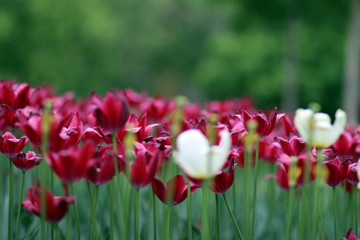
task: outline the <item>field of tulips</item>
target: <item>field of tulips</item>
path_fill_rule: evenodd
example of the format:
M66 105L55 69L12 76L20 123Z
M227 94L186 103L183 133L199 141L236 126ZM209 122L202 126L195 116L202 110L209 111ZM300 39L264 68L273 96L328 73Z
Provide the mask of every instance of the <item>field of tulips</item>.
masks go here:
M208 102L204 104L193 103L181 96L172 98L152 97L130 90L110 90L103 98L94 93L86 99L76 100L72 93L57 95L46 87L33 87L25 83L3 80L0 83L0 150L1 154L0 169L0 239L136 239L203 239L240 239L244 240L263 239L306 239L356 239L360 232L358 210L360 199L357 187L359 181L358 162L360 151L360 133L357 125L347 124L346 113L339 109L336 113L332 124L330 116L321 112L318 104L310 104L308 109L299 109L294 113L284 113L277 109L261 111L257 110L251 100L247 98Z

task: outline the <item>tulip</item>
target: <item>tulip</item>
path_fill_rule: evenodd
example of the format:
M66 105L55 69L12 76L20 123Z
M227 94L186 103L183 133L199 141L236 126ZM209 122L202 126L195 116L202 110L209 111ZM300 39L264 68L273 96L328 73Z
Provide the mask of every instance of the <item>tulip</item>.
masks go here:
M352 228L350 228L347 233L346 237L341 239L342 240L359 240L360 238L359 239L353 231Z
M188 185L184 180L184 176L180 175L176 175L167 182L166 187L164 184L160 179L156 178L153 179L152 184L152 188L156 196L164 203L168 205L175 205L179 204L184 201L187 197L187 193ZM191 184L190 189L192 190L189 192L193 193L197 188L196 186Z
M235 166L237 166L233 163L232 162L227 172L225 171L219 171L214 178L212 186L210 187L211 191L216 192L214 193L221 194L227 192L232 185L234 181L234 176Z
M34 166L39 164L41 159L41 156L32 151L28 151L26 154L22 152L20 153L12 159L14 166L23 171L26 171L34 167Z
M137 188L142 188L149 184L153 179L159 166L161 160L162 154L162 150L158 149L155 153L151 153L148 151L138 151L134 153L135 160L130 162L128 167L130 171L126 171L126 175L127 175L130 181L131 185Z
M331 121L329 115L324 113L314 113L314 111L310 109L297 109L295 115L295 124L298 131L301 136L302 136L306 143L310 144L311 146L324 148L329 146L333 144L339 137L344 131L346 123L346 113L340 109L337 110L335 116L335 121L333 125L331 125Z
M86 180L96 185L104 184L111 180L115 173L114 159L114 155L108 152L104 152L103 156L99 156L91 159L89 168L86 172L85 176L84 176ZM123 170L123 167L120 167L121 171Z
M75 199L73 196L53 196L51 192L46 188L46 215L45 220L49 222L57 222L61 220L65 215L68 210L68 205L74 203ZM41 186L39 186L35 189L31 186L28 191L28 196L29 200L22 201L22 206L26 207L26 210L34 214L40 218L41 212Z
M280 137L275 137L276 144L275 142L274 145L280 149L286 154L289 156L299 156L306 153L306 145L303 139L298 135L294 132L291 132L290 135L289 140L286 140Z
M174 154L175 161L181 166L187 175L193 178L200 179L208 179L214 177L219 170L225 165L227 158L231 145L231 138L229 132L223 129L220 133L221 139L219 146L210 146L208 139L202 134L200 130L193 130L188 130L180 134L177 139L177 150Z
M121 95L115 93L110 90L102 100L94 92L92 95L92 100L95 106L94 114L99 125L105 129L111 132L116 132L122 129L126 123L128 119L129 114L128 105L126 99Z
M96 151L94 146L92 142L86 142L82 147L72 146L65 150L62 150L58 152L49 152L46 159L49 165L61 180L67 183L71 183L80 180L85 174L89 167L89 161Z
M12 158L18 155L22 150L25 146L29 139L26 137L25 136L18 139L12 134L9 132L7 132L0 136L0 152L4 154L6 157L11 158Z
M278 111L276 107L272 112L268 119L267 115L264 112L260 111L253 115L252 116L244 110L241 111L241 115L237 116L242 120L243 123L245 127L246 126L248 122L253 120L257 122L257 126L256 130L260 137L264 137L267 136L274 130L277 123L284 115L285 114L278 114Z
M334 158L336 159L328 160L323 162L324 166L327 170L328 171L327 182L328 185L334 187L340 184L345 180L348 169L349 161L343 162L340 161L339 158Z

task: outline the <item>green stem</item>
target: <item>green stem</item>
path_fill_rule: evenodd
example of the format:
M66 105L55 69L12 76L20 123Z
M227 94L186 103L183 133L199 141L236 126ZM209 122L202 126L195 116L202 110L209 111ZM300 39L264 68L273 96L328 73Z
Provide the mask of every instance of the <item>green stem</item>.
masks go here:
M187 195L188 198L187 203L187 210L188 226L188 240L192 240L192 223L191 206L191 182L192 181L188 180L188 184Z
M13 175L14 173L12 160L13 159L9 158L9 200L8 219L8 239L10 240L14 239L12 237L12 232L13 214L12 215L13 208L13 180L14 176Z
M337 223L336 219L337 221L336 216L336 189L337 188L333 187L333 209L334 217L333 215L334 219L334 233L335 233L334 238L335 240L339 239L337 237Z
M76 224L77 235L77 239L80 240L80 227L79 220L77 212L76 204L74 204L76 203L72 204L72 209L74 216ZM71 196L74 196L73 185L74 184L69 184L69 192Z
M117 157L117 146L116 133L112 134L112 139L114 156L115 174L114 178L117 197L117 205L119 213L118 212L119 218L119 230L121 234L122 239L125 239L126 233L125 223L124 217L125 217L124 213L124 209L121 209L121 206L124 206L121 203L120 181L119 168Z
M209 238L208 230L207 213L208 209L207 208L207 195L206 190L205 183L203 183L202 192L202 202L201 219L201 240L208 240Z
M138 240L139 238L139 188L135 188L134 195L134 240Z
M55 172L51 171L50 176L50 191L53 192L54 188L54 173ZM51 236L51 240L55 239L54 238L54 224L50 224L50 228L51 230L50 232Z
M93 240L93 232L92 227L94 223L94 213L93 204L94 206L93 199L91 190L91 186L89 182L87 182L88 193L89 195L89 199L91 210L91 216L92 218L90 222L90 240Z
M110 240L112 240L114 239L113 235L114 229L114 198L113 194L114 190L114 180L113 178L110 182Z
M22 171L22 178L21 183L20 196L18 206L17 218L16 225L16 235L15 239L18 239L19 227L20 219L21 205L23 194L24 183L25 177L25 171Z
M355 229L355 233L358 234L358 202L357 197L358 199L357 194L357 188L355 184L355 188L354 192L355 198L354 196L355 200L355 227L356 225Z
M315 181L314 192L314 208L312 218L312 228L313 226L312 233L312 239L316 239L316 238L318 227L319 203L318 199L319 197L319 190L321 179L320 180L321 176L320 170L322 165L322 152L320 148L317 149L318 154L316 170L316 174L317 174Z
M66 238L67 240L71 240L73 239L72 236L72 218L71 214L68 214L67 217L67 229Z
M93 219L94 223L95 233L96 240L100 239L99 238L97 227L96 214L96 209L98 200L99 192L99 187L97 184L95 187L95 196L93 208L93 213L94 221Z
M170 240L171 224L172 210L172 206L170 206L168 207L167 222L167 238L165 239Z
M231 215L232 220L234 225L236 228L238 235L241 240L243 240L243 237L237 223L235 218L232 212L226 197L225 193L223 194L222 194L228 210L230 215Z
M291 186L290 189L288 205L288 212L286 225L285 240L290 239L291 228L292 212L294 197L294 186Z
M215 197L216 209L216 239L219 240L220 240L220 220L219 205L219 199L218 194L215 193Z
M153 239L156 240L157 240L157 229L156 214L156 201L155 194L156 193L152 192L153 198Z
M258 166L259 148L259 140L257 140L256 145L256 154L255 165L254 182L253 202L252 216L251 237L253 240L255 236L255 218L256 206L257 188L257 184Z

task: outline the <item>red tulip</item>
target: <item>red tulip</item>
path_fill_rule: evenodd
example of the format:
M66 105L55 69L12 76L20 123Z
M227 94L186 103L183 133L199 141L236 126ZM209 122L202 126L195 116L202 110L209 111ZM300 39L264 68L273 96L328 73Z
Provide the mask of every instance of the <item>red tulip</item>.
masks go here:
M128 119L129 114L128 105L126 99L122 95L109 91L103 99L100 99L94 92L92 95L92 100L95 106L94 114L95 114L98 124L106 130L112 132L116 132L122 129L126 123Z
M359 158L360 152L360 133L357 131L353 136L350 132L346 131L342 134L341 134L337 141L329 148L324 150L329 157L329 158L333 158L337 156L338 156L344 159L352 159L350 160L355 161Z
M75 198L71 196L53 196L51 192L46 188L46 215L45 220L49 222L57 222L61 220L65 215L68 210L68 205L74 203ZM28 196L29 200L22 201L22 206L26 207L26 210L34 214L39 217L41 216L41 186L39 186L35 189L31 186L28 191Z
M179 204L184 201L187 197L188 183L187 185L184 179L184 176L180 175L176 175L167 182L166 187L164 184L160 179L154 178L152 181L152 188L157 197L164 203L168 205L175 205ZM191 185L190 189L190 193L192 193L198 188L195 186Z
M334 187L340 184L345 180L348 168L349 162L350 161L343 162L338 158L334 158L336 159L328 160L323 162L324 167L328 170L327 184Z
M346 176L346 180L351 183L353 184L357 184L359 183L358 174L358 163L351 163L348 167Z
M360 240L360 238L357 238L356 234L352 231L352 229L351 227L348 231L348 232L345 238L340 239L343 240Z
M41 156L32 151L28 151L26 154L22 152L12 159L14 166L23 171L26 171L34 167L34 166L39 164L41 160Z
M174 110L176 106L174 101L169 99L166 99L162 97L158 97L154 98L149 98L144 101L142 105L140 105L142 111L147 113L147 115L149 119L158 121L162 120L167 116Z
M15 111L15 110L19 109L24 108L29 104L30 88L30 86L25 83L19 84L15 84L12 82L8 82L2 81L0 84L0 102L2 105L6 105Z
M153 128L160 125L161 124L152 124L148 125L147 122L147 115L145 112L138 121L138 119L135 114L131 114L127 122L126 126L131 128L124 129L118 132L117 135L118 139L123 140L126 134L126 132L131 132L135 134L136 134L137 140L138 142L142 142L149 134L152 129Z
M258 134L262 137L268 136L275 128L276 125L279 119L280 119L286 114L278 114L278 111L276 107L272 112L268 119L267 115L264 112L260 111L253 115L251 115L244 110L241 111L241 115L237 115L242 121L244 125L245 127L247 123L247 122L253 120L257 122L257 128L256 130Z
M234 180L234 176L235 166L232 162L227 172L223 171L219 171L214 178L212 186L209 188L214 192L220 194L224 193L229 190L229 189L232 185Z
M130 172L125 172L130 179L131 185L139 188L144 187L149 184L152 180L161 162L163 154L162 150L158 149L154 154L146 150L139 151L135 151L134 154L135 160L128 163L128 167Z
M7 132L1 136L0 137L0 152L4 154L6 157L11 158L12 158L19 154L25 146L29 139L28 138L24 136L19 139L18 139L13 135L9 132Z
M72 146L67 149L56 152L49 152L46 159L49 165L61 180L67 183L71 183L80 180L86 173L89 167L89 161L91 157L95 154L96 150L92 142L86 142L82 147Z
M96 185L104 184L111 180L115 173L114 157L112 153L106 152L105 152L99 156L92 158L90 162L90 165L84 176L86 180ZM123 169L123 164L122 164L119 170L122 171Z
M275 177L278 182L278 183L281 187L285 189L289 189L290 185L290 182L291 178L293 179L295 186L303 185L304 183L305 178L304 171L306 164L305 165L306 162L305 155L300 156L296 162L295 166L292 169L290 173L291 162L290 157L285 154L281 154L280 158L278 162L279 163L276 176L269 175L271 176L269 177ZM316 165L316 161L312 156L311 161L311 166L308 166L308 171L310 171L310 181L313 181L315 178L315 173L314 175Z
M299 156L306 153L306 144L304 140L297 134L295 132L291 132L289 138L289 140L286 140L280 137L275 137L276 144L275 142L274 145L280 149L286 154L289 156Z

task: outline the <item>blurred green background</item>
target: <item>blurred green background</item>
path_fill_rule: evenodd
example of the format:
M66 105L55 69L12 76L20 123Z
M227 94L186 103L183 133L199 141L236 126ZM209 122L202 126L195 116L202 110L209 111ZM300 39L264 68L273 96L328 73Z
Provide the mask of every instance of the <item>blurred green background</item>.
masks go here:
M297 106L306 107L311 100L323 104L323 110L331 113L343 105L343 92L346 61L346 48L352 9L356 0L331 1L321 0L226 0L222 1L206 0L137 0L129 1L107 0L72 0L50 1L34 0L29 1L13 0L0 2L0 77L7 80L17 77L19 81L35 85L51 83L58 92L75 91L77 97L87 96L93 89L103 95L110 88L133 88L138 91L146 91L151 95L173 96L177 94L183 94L197 101L216 100L247 95L253 97L257 105L262 108L278 106L292 111Z

